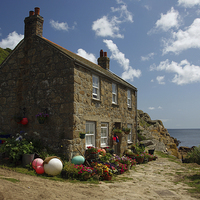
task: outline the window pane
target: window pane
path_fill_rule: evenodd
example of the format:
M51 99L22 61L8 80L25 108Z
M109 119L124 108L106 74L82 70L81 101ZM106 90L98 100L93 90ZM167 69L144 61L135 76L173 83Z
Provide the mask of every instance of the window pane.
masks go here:
M112 92L115 93L116 93L116 84L112 84Z
M95 122L86 122L86 147L89 146L95 146Z
M108 145L108 124L106 123L101 123L101 146L105 146Z

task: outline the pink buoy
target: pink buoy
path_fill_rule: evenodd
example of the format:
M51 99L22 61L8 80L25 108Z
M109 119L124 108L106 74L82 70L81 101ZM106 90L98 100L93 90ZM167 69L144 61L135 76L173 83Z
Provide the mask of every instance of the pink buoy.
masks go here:
M35 159L34 159L32 163L32 166L36 171L37 167L42 166L43 166L43 160L41 158L37 158Z
M42 166L38 166L35 171L36 171L37 174L43 174L44 172L44 167Z

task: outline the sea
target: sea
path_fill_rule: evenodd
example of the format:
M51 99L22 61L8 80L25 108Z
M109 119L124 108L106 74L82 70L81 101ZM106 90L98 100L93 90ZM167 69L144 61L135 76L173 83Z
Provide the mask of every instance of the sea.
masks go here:
M200 144L200 129L167 129L169 134L171 134L169 135L175 138L181 142L178 147L183 146L188 147L197 146L197 148Z

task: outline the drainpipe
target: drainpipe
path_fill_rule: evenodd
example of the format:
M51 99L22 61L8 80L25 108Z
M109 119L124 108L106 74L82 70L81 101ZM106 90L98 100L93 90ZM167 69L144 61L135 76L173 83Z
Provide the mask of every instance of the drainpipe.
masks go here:
M136 138L135 145L136 143L138 138L137 129L137 89L135 93L136 103L136 115L135 119L136 123Z

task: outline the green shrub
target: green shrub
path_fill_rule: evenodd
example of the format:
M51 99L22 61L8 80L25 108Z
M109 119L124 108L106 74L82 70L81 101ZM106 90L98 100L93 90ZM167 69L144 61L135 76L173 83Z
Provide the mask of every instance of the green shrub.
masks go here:
M146 140L146 137L145 137L138 133L138 140L141 141Z
M200 146L196 147L194 147L194 149L190 152L188 154L186 158L190 163L195 163L200 164Z
M13 163L17 163L21 158L23 154L28 154L33 153L34 149L32 142L28 142L28 141L24 139L20 140L16 140L15 138L9 138L4 140L7 140L1 145L0 152L4 153L9 157L11 162Z

